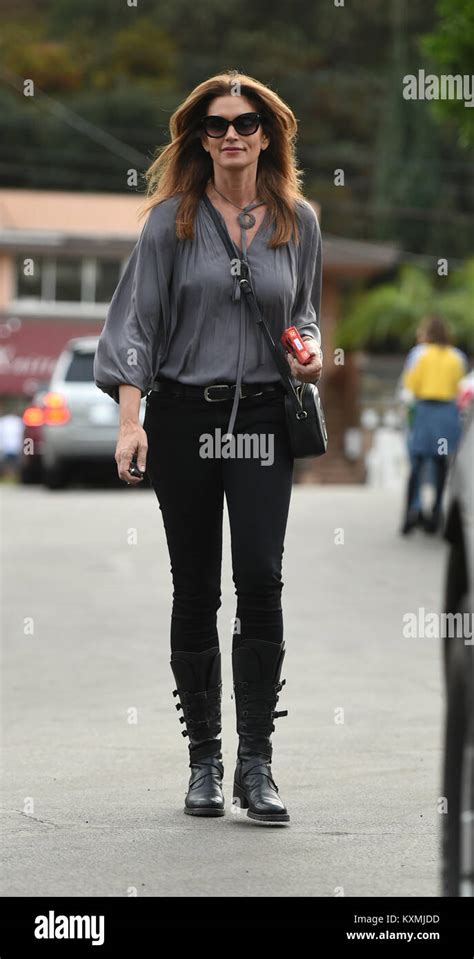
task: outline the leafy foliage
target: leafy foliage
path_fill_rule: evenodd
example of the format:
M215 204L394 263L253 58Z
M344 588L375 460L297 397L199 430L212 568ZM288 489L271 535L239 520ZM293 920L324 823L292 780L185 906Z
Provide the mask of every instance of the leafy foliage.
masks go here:
M472 253L471 225L474 203L471 175L472 149L456 142L451 113L440 114L439 125L431 117L431 103L408 103L402 99L402 75L428 65L427 54L466 64L474 35L461 39L470 24L472 0L433 0L371 0L339 7L325 0L235 0L228 8L219 0L171 0L138 0L135 6L122 0L2 0L3 21L0 39L1 117L0 174L4 185L123 191L129 162L122 145L138 156L139 176L157 147L167 141L169 115L196 84L222 70L236 68L270 85L293 109L299 121L298 158L305 175L305 194L321 203L324 230L358 239L387 238L413 253L462 257ZM108 145L98 146L86 123L99 124L110 137ZM22 87L25 76L35 81L35 97L24 97ZM86 121L81 130L66 118L68 109ZM344 187L335 184L335 170L344 170ZM443 30L450 27L444 42L436 22L437 8ZM432 30L424 54L420 38ZM474 121L474 111L464 108L466 123Z
M441 71L446 74L472 77L474 69L474 3L470 0L438 0L437 7L438 21L435 29L422 40L421 48L430 57ZM474 108L464 107L464 102L459 100L433 100L433 111L441 118L452 118L459 132L460 143L465 146L474 146Z
M430 313L440 314L446 319L458 341L470 352L474 352L474 259L469 259L461 269L441 279L434 280L432 274L412 265L402 267L395 282L379 285L368 291L361 291L349 298L337 331L337 345L349 350L381 345L391 341L402 349L406 349L415 343L416 329L420 321Z

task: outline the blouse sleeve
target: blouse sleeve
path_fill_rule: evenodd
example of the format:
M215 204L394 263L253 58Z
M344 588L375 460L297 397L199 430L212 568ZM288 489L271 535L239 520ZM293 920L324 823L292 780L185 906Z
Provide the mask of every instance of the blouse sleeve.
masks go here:
M321 346L320 319L322 280L322 248L321 233L317 216L310 204L305 202L306 213L299 257L297 292L291 315L292 325L296 326L302 336L312 336Z
M151 209L137 242L129 257L109 305L104 326L100 335L94 361L94 378L96 386L119 403L119 384L127 384L140 388L142 398L150 389L154 378L158 351L169 323L169 285L172 273L176 239L175 230L175 220L169 216L169 205L164 201Z

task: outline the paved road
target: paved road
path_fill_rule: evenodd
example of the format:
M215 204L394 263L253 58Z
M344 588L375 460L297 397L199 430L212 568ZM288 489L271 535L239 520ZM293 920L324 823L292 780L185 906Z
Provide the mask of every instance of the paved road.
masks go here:
M235 614L226 518L223 599L219 620L224 663L223 725L227 815L217 820L184 816L182 802L188 777L187 748L174 706L169 658L170 569L160 511L152 490L72 490L60 492L2 486L4 626L3 805L8 829L5 844L2 895L143 896L439 896L439 816L443 691L439 641L402 637L402 615L420 608L439 611L445 544L417 533L408 542L397 535L402 494L359 487L294 487L284 558L284 601L287 654L283 674L287 680L278 705L290 715L275 722L273 771L293 820L288 828L263 828L231 813L231 785L236 743L230 669L231 619ZM344 530L344 544L335 544L335 528Z

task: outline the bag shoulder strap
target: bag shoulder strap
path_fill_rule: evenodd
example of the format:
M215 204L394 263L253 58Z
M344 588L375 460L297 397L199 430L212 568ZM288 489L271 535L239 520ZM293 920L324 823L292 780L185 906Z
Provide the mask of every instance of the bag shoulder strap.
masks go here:
M273 339L270 331L261 314L252 285L248 261L240 255L223 226L213 205L204 192L203 199L231 260L239 260L240 288L246 297L245 301L248 305L251 313L257 324L261 325L276 366L286 389L298 411L302 410L302 404L293 384L285 355L282 348L278 349Z

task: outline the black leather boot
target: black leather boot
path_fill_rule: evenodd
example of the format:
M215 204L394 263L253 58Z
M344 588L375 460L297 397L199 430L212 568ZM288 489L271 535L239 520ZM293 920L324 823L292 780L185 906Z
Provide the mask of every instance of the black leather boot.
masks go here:
M186 729L181 732L184 737L189 736L189 751L191 775L185 800L184 812L189 815L206 816L224 816L224 799L222 784L224 770L221 749L221 657L219 646L215 646L202 652L172 651L170 664L178 687L173 692L173 696L179 695L181 701L176 704L176 710L182 709L181 723L186 723Z
M285 652L284 645L258 640L246 639L232 653L235 703L239 741L233 791L233 804L234 808L247 809L247 817L264 824L287 824L290 817L279 795L279 790L272 776L271 763L273 751L270 736L274 730L273 719L287 715L287 711L275 711L279 693L286 681L279 681Z

